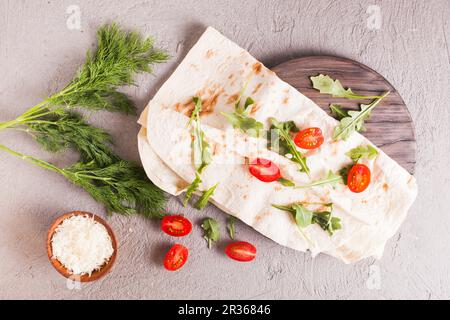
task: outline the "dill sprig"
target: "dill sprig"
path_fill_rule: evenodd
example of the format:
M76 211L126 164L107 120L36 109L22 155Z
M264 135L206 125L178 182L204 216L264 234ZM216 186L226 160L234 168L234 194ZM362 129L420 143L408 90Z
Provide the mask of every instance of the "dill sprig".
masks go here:
M61 174L73 183L83 188L97 201L103 203L109 213L114 212L128 215L138 213L148 217L161 217L167 199L165 193L150 181L141 167L121 159L111 149L112 140L109 134L103 130L87 123L80 114L69 109L80 107L92 110L118 111L128 114L136 114L135 106L130 98L125 94L116 90L121 86L134 84L133 77L136 73L146 72L154 73L150 65L166 61L169 57L166 53L153 47L153 38L143 38L139 33L122 30L115 24L101 26L97 33L98 45L94 53L88 52L84 64L69 84L59 92L52 95L11 121L0 123L0 129L15 128L28 132L46 151L59 152L71 147L80 153L80 161L67 168L60 168L35 157L24 155L0 144L0 149L41 167Z
M143 169L128 161L120 160L110 165L104 167L100 167L93 161L87 163L83 162L78 162L66 168L60 168L52 164L35 157L22 154L5 146L0 143L0 149L20 158L28 162L48 170L58 173L62 175L71 182L87 191L95 200L105 205L106 210L109 214L114 212L126 215L141 214L150 218L159 218L163 216L163 212L166 202L166 197L163 191L152 184L148 179Z
M97 33L98 46L94 53L88 51L85 62L71 81L60 91L50 96L40 103L29 109L12 121L0 123L0 130L25 124L30 121L58 112L61 106L70 108L79 107L94 110L118 111L128 114L136 114L136 109L132 100L125 94L117 90L121 86L134 84L133 78L135 74L144 72L153 73L151 65L167 61L169 57L165 52L154 47L154 41L152 37L145 38L135 31L125 31L119 28L115 23L100 27Z
M97 33L98 46L96 52L92 54L88 50L85 63L71 82L60 92L50 97L47 102L51 105L57 105L78 106L94 110L103 109L134 114L135 110L133 102L123 93L117 91L117 87L134 84L133 77L136 73L146 72L153 73L150 64L165 62L169 57L164 51L154 48L154 40L150 37L145 39L137 32L127 32L122 30L115 24L102 26Z
M105 166L110 164L119 160L119 157L114 154L110 147L112 143L112 138L106 131L91 125L84 121L83 117L78 113L62 110L38 119L25 123L28 127L26 131L31 134L38 143L42 146L44 150L51 152L61 152L68 148L72 148L78 151L82 162L86 162L93 161L100 166Z

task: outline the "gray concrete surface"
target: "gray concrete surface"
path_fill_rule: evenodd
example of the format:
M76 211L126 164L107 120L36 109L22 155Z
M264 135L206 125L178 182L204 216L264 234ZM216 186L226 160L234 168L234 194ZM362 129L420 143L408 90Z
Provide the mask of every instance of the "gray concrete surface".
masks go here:
M450 141L449 75L450 1L381 1L377 0L345 1L193 1L104 1L17 1L1 0L0 5L0 122L12 119L69 80L84 58L85 51L94 44L95 29L103 22L113 21L155 36L160 44L169 50L174 59L157 69L156 77L144 76L138 78L139 86L128 90L141 109L208 25L214 26L270 66L294 57L312 54L333 54L357 60L380 72L399 90L409 108L416 126L418 146L416 175L419 183L419 195L401 231L388 243L382 260L367 260L348 266L328 256L312 257L277 245L241 223L236 224L237 238L254 242L260 251L257 260L249 264L234 263L221 254L227 238L210 251L201 237L199 222L206 214L225 222L225 215L211 205L202 213L182 208L178 199L170 200L170 211L184 213L197 224L189 237L178 240L192 249L189 263L177 273L167 273L160 262L172 239L158 231L158 224L136 217L114 216L109 220L120 242L118 260L112 273L98 282L73 287L51 268L45 252L45 235L50 222L61 213L77 209L103 214L103 209L84 192L66 182L63 178L4 154L0 154L0 298L77 299L115 298L164 299L174 298L303 299L398 299L433 299L450 298L450 187ZM138 161L135 118L99 112L92 116L91 121L113 132L119 154ZM76 160L75 154L57 155L45 153L24 133L13 131L0 133L0 142L61 165ZM80 8L81 30L73 29L73 11L72 4ZM369 5L376 5L380 10L381 26L373 23L377 8Z

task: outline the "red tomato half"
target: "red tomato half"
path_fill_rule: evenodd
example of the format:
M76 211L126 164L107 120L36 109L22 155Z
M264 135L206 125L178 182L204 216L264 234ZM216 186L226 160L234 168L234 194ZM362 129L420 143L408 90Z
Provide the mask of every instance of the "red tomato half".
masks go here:
M257 158L249 163L249 170L251 174L261 181L266 182L272 182L278 180L281 176L280 169L276 164L269 160L261 158Z
M359 193L363 191L367 188L370 183L371 178L371 174L370 170L366 165L362 164L355 164L350 170L348 174L347 183L347 184L349 188L352 192Z
M171 248L167 253L164 260L164 266L167 270L172 271L178 270L179 269L186 263L188 256L188 249L182 245L180 244L176 244L171 247Z
M243 262L248 262L253 260L256 256L256 247L253 245L247 242L239 241L241 242L235 242L228 245L225 250L225 253L232 259Z
M161 229L167 234L176 237L181 237L186 235L190 233L192 229L192 225L190 221L184 217L179 215L175 215L171 216L164 216L161 223Z
M320 147L324 141L324 137L320 128L315 127L311 127L300 131L295 135L294 139L294 143L299 147L303 149L314 149Z

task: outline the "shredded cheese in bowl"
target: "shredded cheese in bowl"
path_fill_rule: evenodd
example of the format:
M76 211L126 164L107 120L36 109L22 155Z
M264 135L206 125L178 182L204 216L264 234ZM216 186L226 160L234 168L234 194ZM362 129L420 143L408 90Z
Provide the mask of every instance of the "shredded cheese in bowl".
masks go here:
M56 229L51 241L53 256L67 269L73 274L80 275L88 274L90 276L95 270L99 270L104 264L108 262L114 252L111 238L106 228L100 223L94 220L94 217L90 217L87 215L74 215L64 220Z

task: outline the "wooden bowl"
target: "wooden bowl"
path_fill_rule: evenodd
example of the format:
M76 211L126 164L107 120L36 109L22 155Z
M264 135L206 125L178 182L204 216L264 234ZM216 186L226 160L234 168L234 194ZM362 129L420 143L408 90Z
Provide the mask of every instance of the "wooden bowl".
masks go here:
M73 211L60 216L54 221L49 229L46 243L48 256L53 267L61 274L65 277L75 281L84 282L88 282L97 280L107 274L111 269L115 261L117 254L117 245L115 237L113 232L109 225L103 219L96 215L88 212L78 211ZM68 269L63 266L57 259L53 257L52 245L51 242L56 229L64 220L71 217L77 215L87 215L94 218L94 220L103 225L106 229L111 239L113 248L113 253L109 260L98 270L93 271L91 275L86 274L82 275L78 275L70 273Z

